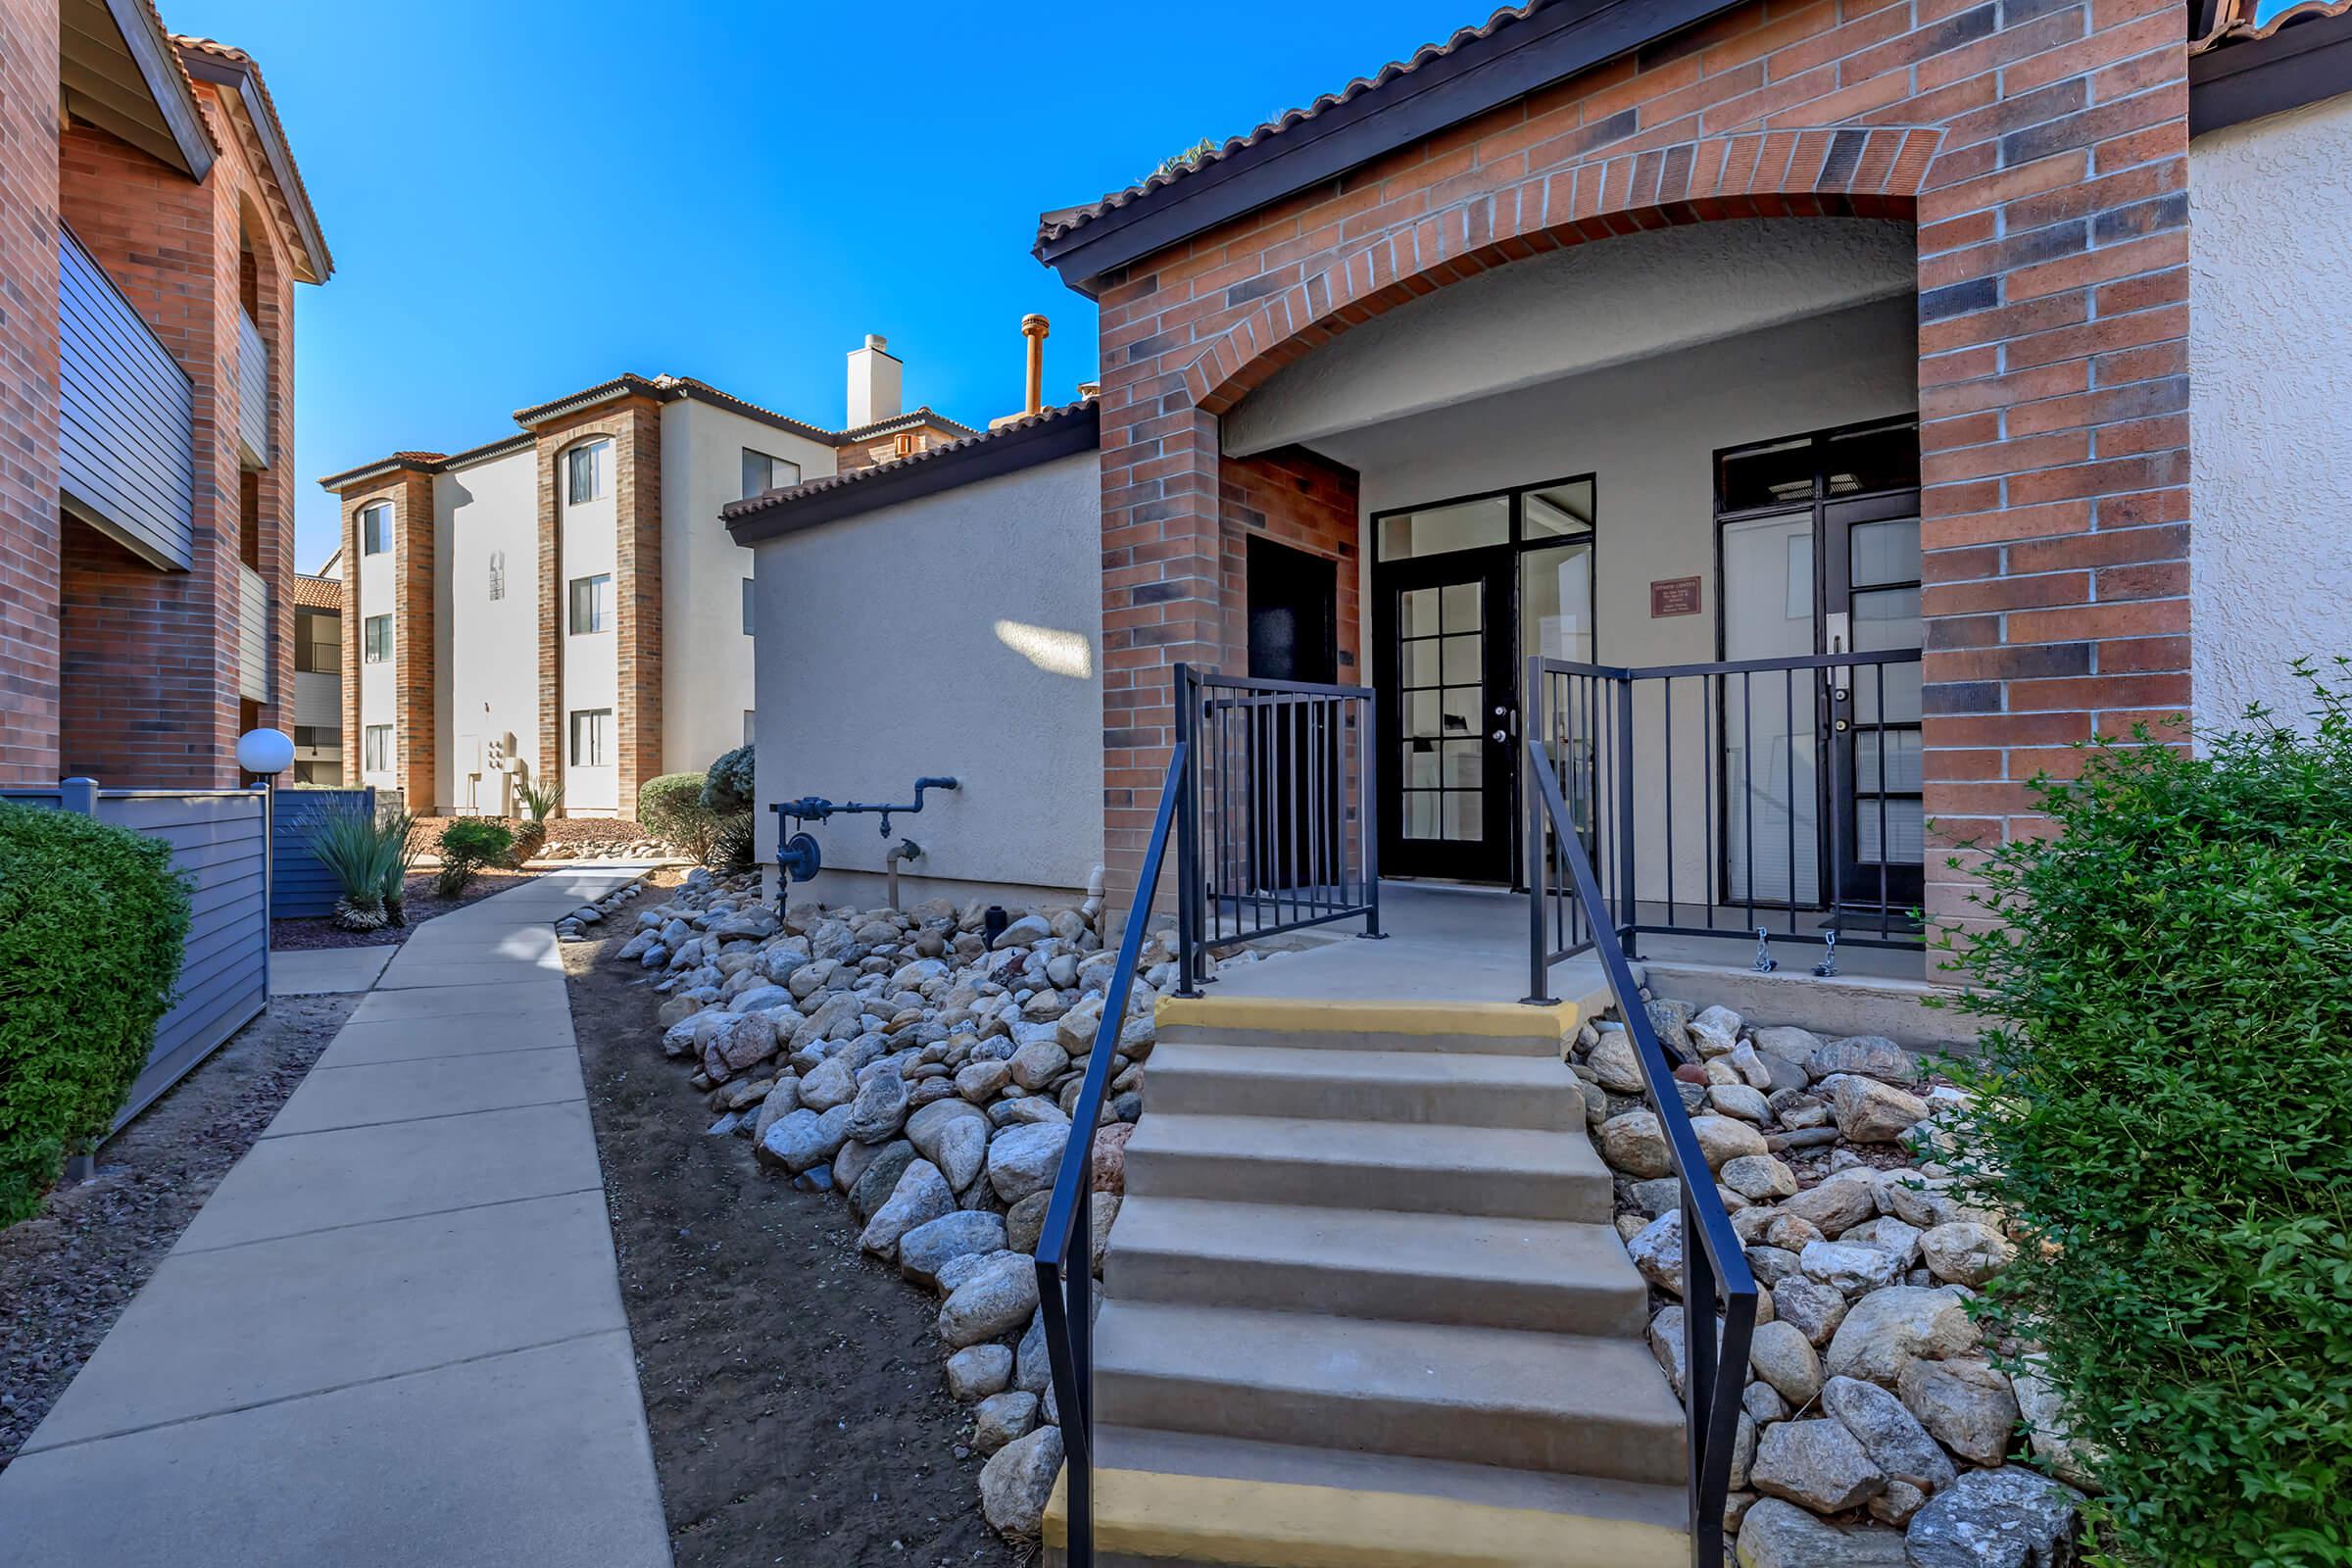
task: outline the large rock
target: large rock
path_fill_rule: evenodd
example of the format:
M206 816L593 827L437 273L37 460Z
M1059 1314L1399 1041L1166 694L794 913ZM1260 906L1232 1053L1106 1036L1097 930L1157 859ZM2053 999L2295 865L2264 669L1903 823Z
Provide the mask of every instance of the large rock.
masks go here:
M2039 1374L2045 1359L2039 1355L2025 1356L2025 1365L2012 1376L2012 1390L2035 1458L2056 1477L2086 1490L2096 1485L2085 1446L2075 1440L2064 1417L2064 1398L2057 1386Z
M1840 1135L1853 1143L1894 1143L1930 1113L1926 1102L1906 1091L1869 1077L1851 1073L1835 1078L1830 1085L1833 1112Z
M1754 1373L1795 1407L1802 1409L1818 1396L1822 1387L1821 1363L1814 1346L1798 1328L1776 1319L1756 1325L1752 1334L1749 1360Z
M1871 1184L1861 1180L1828 1179L1784 1200L1778 1205L1783 1212L1796 1215L1817 1227L1826 1238L1838 1238L1845 1231L1878 1216L1878 1206Z
M837 1106L852 1103L859 1091L855 1075L846 1057L837 1055L819 1063L801 1077L800 1101L803 1106L820 1112Z
M1851 1297L1891 1286L1903 1277L1903 1264L1895 1255L1875 1247L1824 1241L1808 1244L1799 1254L1799 1265L1806 1276Z
M1063 1446L1059 1427L1044 1426L1001 1448L983 1467L979 1487L984 1516L990 1525L1004 1535L1024 1538L1036 1536L1063 1459Z
M1908 1568L2069 1568L2078 1560L2075 1544L2081 1494L2031 1470L2014 1466L1968 1473L1929 1501L1912 1520L1906 1539Z
M1875 1464L1891 1478L1930 1495L1953 1482L1956 1468L1932 1437L1894 1395L1877 1385L1841 1376L1829 1380L1822 1390L1823 1407L1853 1434Z
M1069 1054L1056 1041L1041 1039L1022 1046L1014 1053L1009 1064L1012 1081L1031 1091L1042 1090L1052 1083L1069 1064Z
M787 1075L776 1083L760 1104L756 1117L752 1135L756 1145L762 1141L771 1127L785 1115L799 1107L797 1076Z
M1644 1008L1661 1047L1671 1056L1678 1056L1685 1060L1696 1060L1696 1051L1687 1028L1693 1010L1688 1002L1670 999L1655 999L1645 1004Z
M1038 914L1028 914L1010 922L992 945L993 950L1000 951L1030 947L1053 934L1049 922Z
M1714 1084L1708 1091L1708 1103L1716 1113L1760 1126L1770 1120L1771 1113L1765 1095L1757 1088L1743 1082L1737 1084Z
M959 1210L946 1213L906 1231L898 1241L898 1261L904 1276L925 1286L935 1283L940 1270L957 1258L1003 1250L1007 1241L1003 1217L986 1210Z
M1068 1123L1056 1120L1012 1126L998 1132L989 1146L986 1160L987 1177L1000 1199L1009 1203L1051 1187L1069 1135Z
M1722 1185L1756 1202L1762 1203L1795 1195L1798 1189L1795 1173L1779 1158L1769 1154L1748 1154L1726 1160L1718 1173Z
M1702 1114L1691 1118L1691 1128L1709 1168L1719 1169L1732 1159L1768 1154L1768 1150L1762 1134L1754 1127L1743 1122L1720 1115Z
M1044 1220L1051 1201L1051 1190L1045 1188L1009 1205L1004 1218L1006 1237L1004 1245L1012 1250L1033 1254L1041 1237Z
M1847 1313L1848 1305L1842 1292L1800 1275L1783 1279L1772 1290L1776 1319L1796 1328L1816 1348L1827 1345Z
M797 1174L830 1160L848 1139L849 1107L838 1105L821 1113L803 1106L777 1119L758 1145L765 1157Z
M1905 1544L1902 1533L1869 1526L1838 1528L1788 1502L1767 1496L1755 1502L1745 1513L1737 1539L1736 1555L1740 1568L1905 1568Z
M1650 1285L1679 1297L1683 1291L1684 1248L1681 1213L1678 1209L1650 1222L1626 1243L1627 1252L1637 1269Z
M939 1166L953 1188L960 1193L970 1186L984 1161L991 1127L984 1112L967 1101L952 1098L935 1101L918 1108L906 1120L906 1135L920 1152Z
M1649 1110L1634 1110L1608 1119L1599 1127L1600 1151L1608 1165L1637 1179L1669 1176L1673 1171L1672 1157L1657 1116Z
M1847 1245L1876 1249L1893 1256L1901 1268L1907 1270L1919 1261L1922 1231L1894 1216L1883 1215L1877 1219L1848 1230L1839 1240Z
M887 1260L896 1257L900 1239L909 1231L956 1212L956 1195L938 1169L927 1160L915 1159L902 1174L887 1200L874 1212L860 1237L859 1247Z
M1838 1420L1823 1418L1779 1422L1764 1431L1748 1477L1754 1490L1799 1504L1820 1513L1834 1513L1860 1506L1886 1491L1888 1477L1873 1461L1853 1434Z
M1002 1392L1006 1388L1012 1375L1015 1354L1010 1347L990 1343L965 1348L948 1358L946 1371L948 1386L953 1396L968 1403Z
M2020 1420L2020 1409L2007 1376L1982 1358L1969 1357L1940 1360L1915 1360L1901 1368L1896 1384L1902 1402L1930 1432L1958 1454L1981 1465L1997 1466L2002 1461Z
M1038 1306L1039 1298L1034 1259L1015 1253L1005 1253L979 1268L956 1287L942 1306L938 1322L942 1339L956 1349L1005 1334L1024 1325Z
M1961 1296L1949 1288L1930 1289L1900 1286L1871 1293L1854 1301L1833 1337L1824 1362L1827 1375L1855 1377L1894 1390L1904 1367L1921 1358L1936 1359L1966 1353L1978 1344L1978 1330L1966 1313Z
M1975 1287L1981 1286L2004 1269L2014 1256L2014 1248L2002 1234L1988 1225L1963 1220L1938 1225L1926 1231L1920 1238L1920 1249L1926 1265L1937 1280Z
M1739 1014L1727 1007L1717 1004L1708 1006L1690 1019L1686 1027L1688 1035L1703 1056L1709 1058L1729 1054L1738 1041L1742 1021Z
M866 1143L879 1143L897 1134L907 1113L908 1085L902 1075L885 1064L868 1073L853 1102L849 1127L851 1139Z
M996 1394L980 1401L974 1413L974 1447L983 1454L993 1454L1013 1441L1026 1435L1035 1427L1040 1403L1038 1395L1015 1390Z
M1125 1194L1126 1148L1136 1129L1136 1122L1119 1122L1098 1128L1090 1152L1090 1188L1098 1194Z
M1802 1059L1813 1079L1819 1080L1845 1073L1858 1074L1904 1087L1916 1085L1921 1079L1921 1065L1917 1056L1884 1036L1855 1036L1818 1045Z
M1615 1094L1631 1096L1642 1094L1644 1081L1640 1069L1638 1055L1628 1034L1621 1029L1602 1035L1588 1056L1587 1063L1601 1087Z

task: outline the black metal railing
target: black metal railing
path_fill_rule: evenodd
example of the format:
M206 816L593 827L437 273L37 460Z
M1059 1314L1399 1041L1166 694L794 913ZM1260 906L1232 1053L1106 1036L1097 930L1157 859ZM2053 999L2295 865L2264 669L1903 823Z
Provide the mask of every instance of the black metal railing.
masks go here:
M1565 822L1598 870L1601 917L1629 945L1638 934L1723 936L1757 933L1828 945L1921 949L1925 938L1913 915L1923 861L1918 649L1631 668L1530 659L1525 678L1530 733L1561 782ZM1567 888L1555 882L1531 910L1534 990L1543 990L1542 969L1592 947L1592 926ZM1531 804L1525 822L1531 838L1544 828Z
M1380 935L1378 850L1374 791L1375 699L1369 688L1229 676L1178 664L1174 673L1176 734L1191 762L1173 788L1179 799L1181 994L1196 995L1217 951L1250 941L1360 916L1370 937Z
M1035 1254L1044 1332L1065 1453L1068 1537L1065 1561L1072 1568L1090 1568L1093 1562L1092 1195L1093 1146L1180 796L1179 786L1190 759L1189 745L1181 739L1174 748L1102 1007Z
M1546 884L1563 888L1579 907L1642 1073L1645 1098L1658 1118L1681 1190L1686 1416L1690 1524L1694 1568L1722 1568L1724 1509L1757 1307L1757 1285L1699 1146L1668 1061L1642 1003L1597 876L1558 776L1537 736L1527 739L1529 791L1528 874L1540 906ZM1720 1343L1716 1333L1716 1302L1723 1305Z

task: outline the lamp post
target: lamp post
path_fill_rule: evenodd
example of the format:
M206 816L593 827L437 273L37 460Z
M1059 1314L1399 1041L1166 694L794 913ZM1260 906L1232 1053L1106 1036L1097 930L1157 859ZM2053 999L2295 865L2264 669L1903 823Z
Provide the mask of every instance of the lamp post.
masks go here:
M293 741L284 731L273 728L256 728L239 737L235 751L237 764L246 774L258 776L263 795L264 891L264 976L266 997L270 979L270 947L273 902L275 814L273 778L291 765L296 752Z

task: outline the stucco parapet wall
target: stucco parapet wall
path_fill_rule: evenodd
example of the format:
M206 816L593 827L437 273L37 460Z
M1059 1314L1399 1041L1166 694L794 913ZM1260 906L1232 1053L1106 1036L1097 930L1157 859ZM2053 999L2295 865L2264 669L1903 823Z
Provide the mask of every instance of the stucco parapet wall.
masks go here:
M1096 449L1100 443L1100 411L1092 399L1052 409L990 431L900 459L747 498L721 508L721 516L737 545L751 545Z

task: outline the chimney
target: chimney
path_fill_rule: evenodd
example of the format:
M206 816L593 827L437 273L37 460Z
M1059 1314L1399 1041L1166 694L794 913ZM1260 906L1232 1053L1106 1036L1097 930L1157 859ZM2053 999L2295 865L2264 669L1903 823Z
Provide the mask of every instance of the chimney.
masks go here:
M1034 416L1042 410L1044 342L1049 333L1049 320L1044 315L1033 314L1023 317L1021 330L1026 340L1026 378L1024 415Z
M877 334L866 334L863 346L848 355L847 428L856 429L897 416L902 411L902 362L886 351L886 338Z

